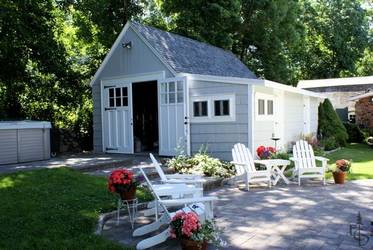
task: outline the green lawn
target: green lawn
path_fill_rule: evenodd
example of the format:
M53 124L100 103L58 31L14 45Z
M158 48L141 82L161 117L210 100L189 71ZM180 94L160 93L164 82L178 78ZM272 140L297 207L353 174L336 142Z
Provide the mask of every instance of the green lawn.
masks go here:
M352 166L351 173L349 173L348 178L349 180L364 179L373 179L373 148L371 148L365 144L350 144L348 146L330 154L327 154L326 157L330 159L329 164L330 167L333 167L336 160L341 159L352 160ZM331 178L331 173L328 173L327 177Z
M120 246L93 234L100 213L114 210L116 206L116 196L108 192L105 178L87 175L71 169L61 168L57 169L46 169L27 172L21 172L12 174L0 175L0 249L124 249ZM139 191L138 196L141 201L150 198L143 191Z

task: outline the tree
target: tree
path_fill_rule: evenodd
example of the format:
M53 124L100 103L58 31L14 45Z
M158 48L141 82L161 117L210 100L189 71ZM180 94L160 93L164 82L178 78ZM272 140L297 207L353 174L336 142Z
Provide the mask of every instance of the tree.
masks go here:
M352 76L357 74L356 63L364 56L364 51L368 46L368 30L369 28L367 16L367 11L362 6L360 0L331 0L319 1L303 0L302 3L304 10L304 14L300 17L305 26L305 35L303 45L296 53L295 60L299 62L300 68L300 77L304 79L326 78Z
M289 55L301 42L300 38L303 31L303 27L298 21L298 16L300 12L298 1L278 0L279 1L267 0L242 1L242 15L243 21L240 27L237 37L237 42L234 47L234 51L249 68L255 71L257 75L268 79L285 83L294 83L294 66Z
M334 140L336 146L345 146L347 141L348 137L347 131L335 110L334 109L329 99L325 99L324 102L319 105L318 120L318 133L321 137L323 141Z
M165 14L165 15L170 17L170 22L169 26L173 32L201 41L226 49L231 49L233 42L233 38L237 27L240 23L240 0L191 0L187 1L179 0L164 0L160 2L161 9Z

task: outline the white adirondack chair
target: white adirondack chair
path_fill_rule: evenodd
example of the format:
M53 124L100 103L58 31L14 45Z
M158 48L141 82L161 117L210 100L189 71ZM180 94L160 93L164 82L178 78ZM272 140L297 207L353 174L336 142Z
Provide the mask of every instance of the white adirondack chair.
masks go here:
M323 157L315 156L312 146L308 144L308 142L301 140L296 142L296 143L293 147L293 156L289 159L295 162L295 167L293 171L293 176L298 176L298 185L301 185L301 179L304 178L318 178L318 177L322 179L324 186L326 183L325 176L325 172L327 169L327 165L328 159ZM322 165L321 167L317 167L316 160L321 161Z
M150 157L152 161L153 166L155 167L161 179L162 183L176 184L179 183L192 184L197 186L198 187L203 187L203 183L207 181L198 175L184 174L175 174L169 175L165 174L161 167L161 165L151 153L150 152Z
M240 179L245 182L247 191L249 188L249 184L256 182L268 182L269 189L271 186L271 167L265 166L267 170L257 170L255 167L255 162L249 149L243 144L238 143L233 146L232 153L233 160L231 163L235 164L236 174L236 179Z
M213 201L217 201L217 197L209 196L211 197L204 197L184 199L169 199L167 200L161 199L155 191L152 184L146 175L143 169L140 166L140 171L141 171L153 196L164 212L160 218L153 222L147 225L137 228L133 233L134 237L146 235L146 234L157 231L161 226L169 224L171 220L175 213L170 213L167 208L171 206L180 206L185 208L180 209L186 212L193 211L198 215L201 222L207 219L213 219ZM152 247L161 243L167 240L170 237L169 228L156 235L145 239L139 242L136 247L138 249L146 249Z

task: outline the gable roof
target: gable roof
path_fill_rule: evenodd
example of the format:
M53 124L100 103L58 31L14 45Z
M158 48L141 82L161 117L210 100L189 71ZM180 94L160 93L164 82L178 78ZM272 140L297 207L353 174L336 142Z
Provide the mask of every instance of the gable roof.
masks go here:
M373 91L371 91L358 95L354 96L349 98L350 101L354 101L368 97L373 97Z
M338 78L323 79L311 80L303 80L299 81L297 87L300 88L310 88L325 87L340 86L361 85L373 84L373 76L366 76L364 77L358 77Z
M137 22L131 22L131 27L150 44L150 45L175 72L179 73L183 73L207 75L217 76L246 78L255 79L257 78L232 52L185 37L179 35L141 24Z

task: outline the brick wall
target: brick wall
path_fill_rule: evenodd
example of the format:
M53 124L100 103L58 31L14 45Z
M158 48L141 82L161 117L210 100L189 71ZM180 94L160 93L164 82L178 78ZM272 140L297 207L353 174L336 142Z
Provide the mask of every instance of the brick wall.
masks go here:
M355 107L356 116L356 120L358 124L364 127L373 128L373 103L372 99L373 97L365 97L367 98L360 99L360 100L356 102Z

